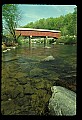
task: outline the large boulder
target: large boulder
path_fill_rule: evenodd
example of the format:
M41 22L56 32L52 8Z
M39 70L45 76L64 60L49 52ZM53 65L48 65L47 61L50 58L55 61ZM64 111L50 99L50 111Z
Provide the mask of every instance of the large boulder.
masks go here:
M51 86L52 96L49 101L49 106L48 106L50 113L50 115L54 115L59 116L57 115L64 116L71 116L76 115L76 93L67 89L63 87L57 86L53 86L52 88Z

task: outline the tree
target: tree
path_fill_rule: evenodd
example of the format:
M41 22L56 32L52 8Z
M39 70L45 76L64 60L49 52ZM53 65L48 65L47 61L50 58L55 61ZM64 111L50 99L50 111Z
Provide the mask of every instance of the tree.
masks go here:
M35 23L30 23L25 26L22 26L25 27L27 26L28 27L38 28L39 30L39 28L42 29L49 29L56 30L60 30L62 35L64 36L67 35L76 35L77 37L77 8L78 7L74 8L74 12L73 13L69 13L64 16L60 15L62 16L54 18L52 17L45 19L44 18L34 22Z
M65 26L60 29L63 36L68 35L68 31L66 26Z
M20 35L18 36L16 36L15 32L15 28L16 28L18 24L18 20L20 19L20 14L18 10L18 5L16 4L4 4L2 7L2 23L3 21L2 25L3 23L3 28L5 28L12 36L15 42L17 42L18 39Z
M73 26L74 31L74 35L78 36L77 35L77 7L74 8L73 17L73 25L74 27Z

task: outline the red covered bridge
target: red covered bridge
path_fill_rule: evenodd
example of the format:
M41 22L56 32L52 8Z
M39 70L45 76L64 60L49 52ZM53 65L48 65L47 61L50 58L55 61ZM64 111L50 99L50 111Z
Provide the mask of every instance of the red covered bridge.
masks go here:
M15 32L17 36L19 35L24 36L28 36L29 38L29 47L31 44L31 38L34 37L44 37L44 46L46 46L48 36L49 37L56 38L56 39L60 37L62 35L60 34L61 32L62 31L54 30L40 29L26 28L15 28Z
M40 29L26 28L16 28L15 30L17 31L15 31L17 35L21 34L21 36L32 36L30 37L34 36L47 37L45 36L49 37L58 38L60 37L60 32L62 31L54 30Z

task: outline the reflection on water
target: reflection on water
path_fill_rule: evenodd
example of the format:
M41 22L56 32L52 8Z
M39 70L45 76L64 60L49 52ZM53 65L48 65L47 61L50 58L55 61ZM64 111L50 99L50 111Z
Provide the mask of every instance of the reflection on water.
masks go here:
M63 86L76 92L76 46L62 45L55 45L54 47L48 48L46 49L39 45L37 46L32 46L34 47L30 49L26 46L19 47L10 51L5 52L7 53L2 53L2 79L1 84L2 82L1 89L2 89L1 94L1 100L2 100L1 104L1 108L2 114L7 115L48 115L49 113L47 106L48 106L48 102L51 96L51 89L50 91L51 86L56 85L58 85ZM44 57L45 58L49 56L52 56L56 59L49 61L44 61Z

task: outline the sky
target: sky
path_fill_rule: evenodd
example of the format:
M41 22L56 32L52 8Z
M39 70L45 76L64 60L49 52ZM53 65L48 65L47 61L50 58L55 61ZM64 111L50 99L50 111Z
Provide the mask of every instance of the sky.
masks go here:
M26 25L31 22L34 22L38 20L43 18L47 19L47 18L51 17L55 18L61 16L61 15L65 15L69 13L73 13L74 11L74 7L75 9L76 5L43 5L35 4L37 5L33 4L35 5L31 4L20 4L18 5L20 12L21 10L20 14L21 12L21 20L19 21L19 25L22 26Z

